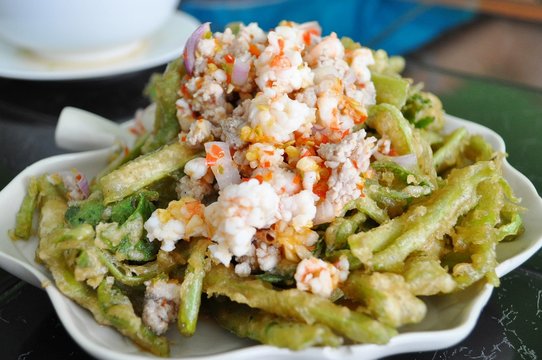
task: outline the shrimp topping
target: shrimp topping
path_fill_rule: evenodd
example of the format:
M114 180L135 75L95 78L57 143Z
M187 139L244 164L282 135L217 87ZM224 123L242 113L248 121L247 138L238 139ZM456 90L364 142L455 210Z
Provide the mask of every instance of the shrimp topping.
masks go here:
M209 248L213 257L225 265L229 265L233 255L239 257L249 254L251 241L257 229L269 228L278 218L279 198L272 186L265 182L261 183L254 179L248 181L231 185L223 189L217 201L208 206L205 210L205 216L211 228L212 239L214 243Z
M147 238L151 241L156 240L161 241L161 249L165 251L172 251L175 247L175 243L181 239L188 240L192 237L197 236L208 236L208 230L203 218L203 212L204 206L197 200L189 198L184 198L177 201L171 201L166 209L158 209L153 212L149 219L145 222L144 227L147 232Z
M326 298L330 297L333 291L337 288L339 283L344 276L341 276L341 271L332 264L317 258L313 257L306 259L304 259L298 264L295 275L296 285L299 290L308 291L312 293Z
M311 251L318 238L312 226L332 221L349 201L361 196L366 172L377 141L356 127L364 122L368 115L367 106L375 104L375 93L369 68L375 62L371 50L363 47L346 47L335 33L324 36L318 22L299 23L284 21L267 33L253 23L202 36L195 48L193 70L182 77L176 104L177 116L181 130L180 141L205 153L205 157L189 161L184 168L185 176L178 181L176 190L179 197L205 201L218 198L195 217L202 228L197 234L206 234L211 238L210 255L214 260L227 266L232 262L238 275L248 276L254 270L272 269L280 256L296 262L311 257ZM172 250L178 238L188 240L193 234L187 232L186 226L193 218L161 221L156 213L146 223L150 239L162 240L162 248ZM274 242L264 244L256 232L273 233Z

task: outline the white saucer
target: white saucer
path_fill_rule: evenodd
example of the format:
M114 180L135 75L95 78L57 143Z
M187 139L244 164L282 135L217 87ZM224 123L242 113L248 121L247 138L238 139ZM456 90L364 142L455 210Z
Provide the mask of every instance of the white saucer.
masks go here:
M107 60L97 60L90 62L64 62L42 58L26 50L22 50L0 40L0 77L29 80L73 80L112 76L141 70L164 64L181 55L186 41L190 35L200 23L197 19L183 12L177 11L162 28L136 46L130 52L118 57Z

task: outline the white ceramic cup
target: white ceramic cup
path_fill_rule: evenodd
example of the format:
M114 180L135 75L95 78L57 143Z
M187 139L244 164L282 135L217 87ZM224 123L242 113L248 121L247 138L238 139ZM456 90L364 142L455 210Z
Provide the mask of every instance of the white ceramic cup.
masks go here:
M30 50L39 55L48 59L74 61L82 60L105 59L122 55L135 50L145 38L149 36L167 21L178 6L180 0L0 0L0 37L18 47Z

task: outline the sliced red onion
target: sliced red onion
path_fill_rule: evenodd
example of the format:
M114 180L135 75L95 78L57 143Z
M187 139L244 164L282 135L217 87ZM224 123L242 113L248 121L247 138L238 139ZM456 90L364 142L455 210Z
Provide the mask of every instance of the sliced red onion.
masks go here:
M86 176L79 172L78 173L75 178L77 187L80 189L84 199L88 198L90 192L89 187L88 181L86 177Z
M416 155L412 153L398 156L388 156L383 154L379 152L375 152L374 155L377 160L384 160L391 161L405 168L411 170L416 168L418 164Z
M224 142L208 142L204 144L206 152L210 152L213 145L219 146L224 153L224 156L218 159L215 164L210 166L211 169L217 181L220 190L224 189L227 186L233 184L238 184L242 181L238 170L236 166L233 162L228 144Z
M244 61L236 57L233 67L231 80L234 85L241 86L245 84L247 82L250 69L250 63L246 61Z
M191 35L187 41L183 52L183 56L184 64L188 74L192 75L194 69L195 59L195 52L199 41L203 36L206 32L210 31L210 22L207 22L200 25Z
M86 199L90 193L88 181L83 173L76 169L72 169L71 171L63 171L58 173L66 189L69 200L73 200L78 201Z

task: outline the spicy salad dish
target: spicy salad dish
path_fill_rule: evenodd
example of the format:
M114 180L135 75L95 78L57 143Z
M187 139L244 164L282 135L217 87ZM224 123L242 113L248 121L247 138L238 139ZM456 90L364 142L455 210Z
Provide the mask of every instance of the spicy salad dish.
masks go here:
M132 128L138 135L135 145L118 149L99 174L86 174L74 168L40 174L27 179L27 191L10 234L15 242L36 241L35 261L48 270L58 290L91 313L97 322L115 329L145 351L160 356L170 355L168 335L177 328L183 338L194 335L200 318L210 318L231 333L273 346L295 350L363 344L387 344L406 326L421 322L427 316L429 303L445 294L463 293L476 286L499 285L497 248L522 237L524 209L502 172L505 154L495 150L485 138L462 127L445 132L446 117L438 98L410 79L401 76L405 61L332 34L323 34L318 22L299 23L283 21L267 33L255 24L234 24L219 32L212 32L209 23L201 25L191 36L180 58L170 63L164 73L150 79L148 87L154 126L147 129L137 117Z

